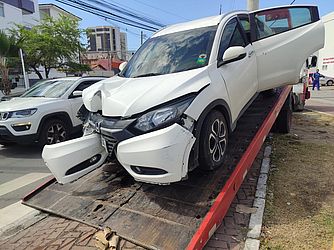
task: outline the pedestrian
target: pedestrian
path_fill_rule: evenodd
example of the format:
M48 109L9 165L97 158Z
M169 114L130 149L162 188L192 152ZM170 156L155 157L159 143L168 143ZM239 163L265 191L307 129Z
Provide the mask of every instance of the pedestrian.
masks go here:
M313 78L313 82L312 89L313 91L316 86L318 91L319 89L320 91L320 84L319 80L322 75L319 73L319 68L318 70L317 68L316 73L314 73L312 77Z

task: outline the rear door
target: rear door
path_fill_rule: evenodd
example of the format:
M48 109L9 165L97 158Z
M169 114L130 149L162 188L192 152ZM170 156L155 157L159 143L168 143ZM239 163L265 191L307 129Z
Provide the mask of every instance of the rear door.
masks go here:
M277 8L272 8L253 12L250 14L251 26L251 36L257 60L259 91L298 82L299 78L299 74L303 64L308 57L314 52L323 47L324 43L324 25L320 19L317 7L313 6L298 6L289 6Z

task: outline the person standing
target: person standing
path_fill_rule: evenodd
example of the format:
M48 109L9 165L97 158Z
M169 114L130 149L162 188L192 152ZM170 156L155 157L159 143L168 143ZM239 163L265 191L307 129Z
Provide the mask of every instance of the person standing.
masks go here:
M313 91L316 86L318 91L319 89L320 91L320 81L319 81L321 76L322 76L319 72L319 68L318 70L317 68L316 73L313 74L313 82L312 89Z

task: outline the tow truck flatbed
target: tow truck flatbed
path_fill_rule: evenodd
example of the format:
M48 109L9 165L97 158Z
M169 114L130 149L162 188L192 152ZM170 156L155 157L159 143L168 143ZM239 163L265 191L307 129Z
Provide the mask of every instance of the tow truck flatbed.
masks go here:
M108 164L90 173L73 183L61 185L52 179L25 197L22 202L27 205L49 213L85 223L98 228L110 227L122 238L148 249L201 249L222 221L232 201L278 115L290 92L291 87L286 87L277 91L275 95L267 96L260 94L239 120L236 129L231 135L228 150L223 166L213 172L203 172L197 169L190 173L188 179L183 181L166 186L161 186L135 182L131 176L121 167L116 164Z

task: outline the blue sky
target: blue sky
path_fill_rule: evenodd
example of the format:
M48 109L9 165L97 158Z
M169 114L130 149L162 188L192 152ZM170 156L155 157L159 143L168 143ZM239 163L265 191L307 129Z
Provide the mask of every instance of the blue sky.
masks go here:
M119 4L153 19L167 25L219 14L220 3L222 6L222 12L228 12L234 10L246 9L247 0L187 0L153 0L104 0L108 2ZM81 28L86 28L90 26L107 25L118 26L123 31L127 31L128 45L128 49L131 50L137 49L140 45L140 29L138 29L115 22L106 21L101 18L96 16L59 3L54 0L39 0L39 3L53 3L58 5L83 19L80 24ZM334 11L334 7L333 0L296 0L294 4L314 4L318 6L320 11L320 15L322 16ZM260 1L260 8L264 8L290 4L292 0L264 0ZM151 33L145 31L146 36L149 37Z

